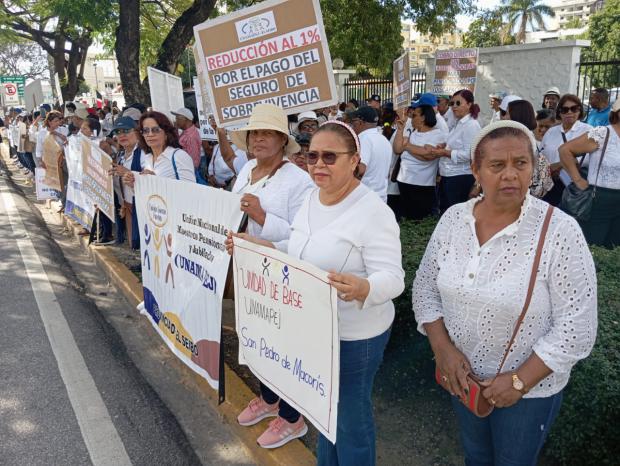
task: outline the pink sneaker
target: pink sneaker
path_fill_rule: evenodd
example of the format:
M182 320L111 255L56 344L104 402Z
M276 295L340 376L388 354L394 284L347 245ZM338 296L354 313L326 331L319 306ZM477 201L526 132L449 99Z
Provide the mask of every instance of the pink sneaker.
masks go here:
M278 414L279 403L271 404L266 403L260 396L250 401L248 405L239 415L237 419L240 425L245 426L250 426L255 424L268 417L276 417Z
M271 421L267 430L257 439L257 443L262 447L268 449L276 448L284 445L294 439L301 437L307 433L308 429L302 415L295 423L290 423L278 416L275 420Z

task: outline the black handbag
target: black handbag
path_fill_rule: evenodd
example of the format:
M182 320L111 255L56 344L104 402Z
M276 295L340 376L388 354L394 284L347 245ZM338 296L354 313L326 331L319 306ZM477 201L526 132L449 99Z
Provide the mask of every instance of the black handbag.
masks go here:
M585 221L589 220L593 203L595 198L599 173L606 150L610 134L610 129L608 128L598 165L594 186L590 185L587 189L583 190L579 189L573 181L565 189L563 193L560 208L564 211L572 216L579 221Z

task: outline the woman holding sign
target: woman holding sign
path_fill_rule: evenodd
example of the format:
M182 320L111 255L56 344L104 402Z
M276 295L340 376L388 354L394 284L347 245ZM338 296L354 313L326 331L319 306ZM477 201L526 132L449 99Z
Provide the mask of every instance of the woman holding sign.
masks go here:
M288 131L288 120L281 108L270 104L260 104L255 107L248 125L241 130L232 132L231 138L236 147L247 153L252 153L255 158L247 162L240 171L232 191L241 194L240 209L248 215L248 231L251 236L270 241L280 241L287 240L290 234L292 221L307 194L312 188L312 182L308 174L286 159L288 155L299 152L300 148ZM275 448L283 445L291 440L305 435L307 427L302 416L265 385L260 383L261 396L251 401L248 406L238 417L238 422L245 426L253 425L268 417L277 417L257 440L263 448Z
M359 139L351 127L339 121L330 121L323 124L313 136L309 151L306 155L310 175L317 186L305 199L292 224L292 232L288 241L269 242L241 234L237 236L256 243L280 249L295 257L329 271L330 284L338 291L338 303L340 350L340 387L338 409L337 442L333 444L322 435L318 441L318 465L375 465L375 434L371 397L375 375L382 361L395 313L392 299L400 295L404 288L404 273L401 263L401 248L398 225L392 212L379 196L359 181L356 176L359 162ZM233 248L232 237L226 243L230 252Z

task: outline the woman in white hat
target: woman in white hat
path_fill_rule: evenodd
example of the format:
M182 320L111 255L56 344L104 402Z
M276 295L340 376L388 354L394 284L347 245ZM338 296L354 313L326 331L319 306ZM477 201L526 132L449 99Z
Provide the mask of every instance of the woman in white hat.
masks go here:
M259 104L254 109L247 126L231 133L231 138L235 146L246 152L252 153L255 158L247 162L240 171L232 191L243 194L240 209L248 215L248 226L247 231L251 236L272 242L284 241L289 238L293 219L313 185L309 175L294 164L288 162L287 156L296 153L301 150L293 137L289 135L287 118L282 109L271 104ZM283 401L265 385L260 383L261 396L252 400L247 407L238 417L238 422L245 426L253 425L268 417L277 416L276 422L272 422L266 432L258 438L258 444L265 448L274 448L306 434L307 427L300 413ZM285 434L283 439L272 431L277 428L278 432Z

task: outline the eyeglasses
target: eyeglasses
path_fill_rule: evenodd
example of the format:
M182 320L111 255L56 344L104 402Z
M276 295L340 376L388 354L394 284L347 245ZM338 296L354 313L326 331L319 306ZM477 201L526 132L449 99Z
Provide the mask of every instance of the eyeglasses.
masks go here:
M461 106L462 102L459 100L455 101L451 102L450 101L449 106L457 106L457 107Z
M117 134L126 135L131 133L135 130L133 129L120 129L116 130L116 132ZM143 130L143 134L145 134L144 132Z
M580 110L580 106L578 105L574 105L569 107L567 106L563 106L560 108L560 112L561 114L574 113L578 113Z
M328 151L322 152L314 151L310 151L305 154L306 160L307 165L314 165L318 162L319 158L322 160L325 165L334 165L337 159L337 156L340 155L350 154L353 152L347 151L342 151L338 152L334 151Z
M159 127L155 127L149 128L150 127L148 127L142 128L141 133L141 134L146 135L151 134L149 133L156 134L157 134L161 132L163 130Z

